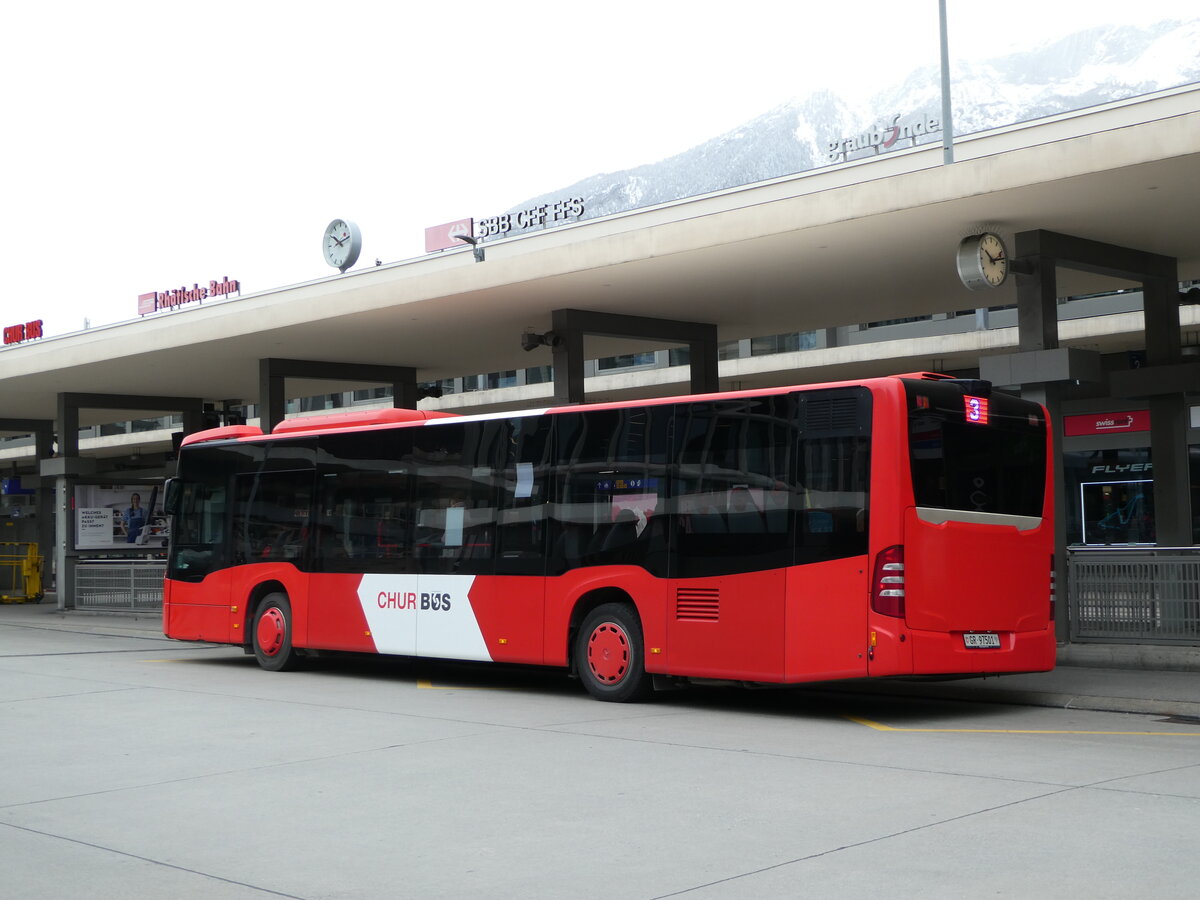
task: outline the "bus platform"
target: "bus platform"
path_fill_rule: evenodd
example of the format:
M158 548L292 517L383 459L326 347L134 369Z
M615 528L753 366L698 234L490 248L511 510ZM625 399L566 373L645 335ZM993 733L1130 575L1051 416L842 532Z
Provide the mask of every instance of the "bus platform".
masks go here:
M897 678L810 684L800 689L921 699L937 699L1155 715L1200 721L1200 647L1164 647L1128 644L1068 644L1060 647L1058 668L1048 673L1015 674L947 680ZM163 638L160 612L102 612L59 610L52 593L41 602L0 606L0 627L35 628L124 636Z

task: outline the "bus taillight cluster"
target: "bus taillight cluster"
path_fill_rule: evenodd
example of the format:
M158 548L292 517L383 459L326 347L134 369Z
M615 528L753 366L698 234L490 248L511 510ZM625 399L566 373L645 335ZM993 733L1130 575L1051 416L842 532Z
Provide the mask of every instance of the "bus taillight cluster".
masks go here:
M884 615L900 618L905 616L904 554L902 545L894 545L879 552L876 558L872 583L872 591L871 604L874 611Z

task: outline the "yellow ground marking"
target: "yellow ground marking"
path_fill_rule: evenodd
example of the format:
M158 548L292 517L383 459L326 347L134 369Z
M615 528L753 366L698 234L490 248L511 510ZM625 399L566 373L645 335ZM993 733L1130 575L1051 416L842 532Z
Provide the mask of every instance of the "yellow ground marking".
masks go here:
M501 686L470 686L448 685L435 685L431 680L425 679L417 679L417 685L418 689L442 690L480 690L484 691L493 690L506 690Z
M1200 732L1144 731L1057 730L1029 729L978 729L956 728L909 728L888 726L865 718L848 715L844 717L856 723L878 731L916 733L1007 734L1081 735L1122 736L1153 736L1200 737Z
M157 659L141 660L141 662L153 663L166 662L185 662L194 661L195 657L180 657L176 658L169 658Z

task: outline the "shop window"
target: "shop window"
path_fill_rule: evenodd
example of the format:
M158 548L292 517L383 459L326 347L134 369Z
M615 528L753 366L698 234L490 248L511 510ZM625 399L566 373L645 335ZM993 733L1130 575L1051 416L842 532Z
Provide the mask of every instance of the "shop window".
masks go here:
M1189 464L1193 544L1200 544L1200 445L1189 446Z
M1066 521L1068 543L1078 545L1149 544L1156 541L1152 460L1149 448L1127 448L1064 453L1064 472L1067 498Z

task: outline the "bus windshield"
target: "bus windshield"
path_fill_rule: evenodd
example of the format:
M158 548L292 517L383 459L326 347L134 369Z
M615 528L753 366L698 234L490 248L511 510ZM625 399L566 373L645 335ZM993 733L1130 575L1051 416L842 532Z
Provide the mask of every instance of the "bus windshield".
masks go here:
M1002 394L975 397L959 381L906 381L909 446L914 495L917 506L988 513L1037 517L1042 516L1046 473L1046 420L1039 404Z

